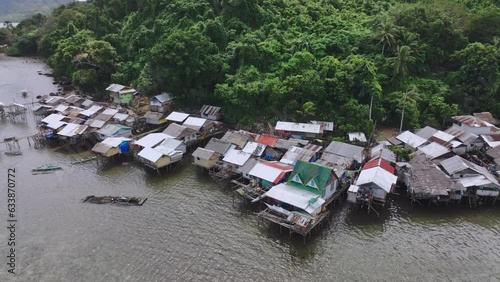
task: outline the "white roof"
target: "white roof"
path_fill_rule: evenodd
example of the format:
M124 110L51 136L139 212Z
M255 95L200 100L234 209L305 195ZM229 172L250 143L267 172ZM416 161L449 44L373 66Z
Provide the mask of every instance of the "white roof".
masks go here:
M101 106L95 105L90 108L79 113L80 114L86 116L90 116L96 113L104 107Z
M62 104L61 104L57 106L54 110L58 112L62 112L66 111L69 107L69 106Z
M133 139L121 137L109 137L107 138L100 143L113 147L116 147L120 145L123 141L130 141Z
M310 121L310 123L314 124L318 124L322 126L324 131L333 131L334 129L334 122L324 121Z
M56 103L61 100L65 100L66 99L58 96L53 96L55 97L52 97L47 100L46 99L46 104L51 104Z
M275 130L284 131L298 132L311 133L321 133L321 125L317 124L298 123L278 121L276 125Z
M445 132L438 130L432 137L439 138L437 139L447 142L453 141L451 140L455 139L455 136L452 135Z
M155 98L161 103L163 103L171 100L174 98L172 98L170 93L162 93L162 94L154 96L154 98Z
M114 114L113 118L118 120L121 121L126 120L129 116L128 114L122 113L117 113L115 114Z
M182 122L188 118L189 116L189 114L180 112L175 112L175 111L171 113L166 117L166 120L177 122Z
M162 133L152 133L145 136L139 140L135 142L135 144L144 147L150 147L150 148L155 146L162 142L164 140L168 138L172 138L172 137L166 134Z
M242 151L252 154L256 156L261 156L265 150L267 146L256 142L250 141L248 141Z
M259 162L250 170L248 174L255 177L274 183L276 183L275 181L279 180L278 178L283 175L283 172L291 171L294 169L284 170L274 167L267 165L264 163Z
M456 181L463 185L465 187L479 186L483 186L488 185L493 183L489 180L489 179L482 175L476 175L478 176L469 177L465 177L456 179Z
M225 155L223 159L223 161L241 166L244 165L247 160L251 157L251 154L244 152L240 150L230 149Z
M5 104L1 102L0 101L0 106L5 106Z
M176 149L180 146L184 144L182 141L175 139L171 137L170 138L166 138L159 146L160 146L172 149Z
M493 141L493 139L489 136L484 135L480 135L481 138L486 142L489 147L494 148L500 146L500 141Z
M192 128L198 130L204 125L207 120L208 119L202 118L192 117L188 117L184 122L183 124L184 126Z
M450 150L450 149L439 144L440 143L433 142L425 146L419 148L418 150L423 152L428 158L433 159L441 156L451 151Z
M105 121L94 119L94 121L93 119L89 125L90 127L97 128L102 128L106 122L107 121Z
M58 135L60 135L70 137L83 133L88 127L87 125L81 125L77 124L69 123L59 132L58 131Z
M122 94L136 92L136 90L132 88L127 87L129 86L125 86L118 84L112 84L106 88L107 91L116 92L120 94ZM130 89L127 89L128 88Z
M397 180L397 176L392 174L381 167L373 167L373 168L362 170L357 179L355 185L359 186L370 183L374 183L378 186L384 190L389 193L393 185L395 185Z
M359 189L359 186L358 186L351 184L348 190L348 192L357 193Z
M146 147L138 153L139 156L152 162L155 162L163 156L163 153L156 150L152 148Z
M108 109L104 110L101 114L114 116L114 115L118 113L118 110L116 109L106 108Z
M48 124L53 123L57 121L61 121L66 116L59 114L52 114L48 116L41 120L41 122Z
M265 193L265 196L288 204L298 208L302 209L311 214L315 213L319 213L323 204L324 204L325 200L318 195L311 192L307 190L288 185L284 183L272 187L269 191ZM314 202L311 202L311 199L318 199Z
M460 146L466 146L461 142L456 140L452 140L451 142L450 140L450 144L452 148L456 148Z
M48 124L47 123L47 127L54 129L57 129L62 126L67 124L66 122L58 121L54 121L52 122Z
M396 137L398 140L414 148L416 148L424 144L427 140L409 131L405 131Z
M365 134L362 132L351 132L353 133L348 133L349 141L357 141L355 140L362 142L367 142L367 140Z

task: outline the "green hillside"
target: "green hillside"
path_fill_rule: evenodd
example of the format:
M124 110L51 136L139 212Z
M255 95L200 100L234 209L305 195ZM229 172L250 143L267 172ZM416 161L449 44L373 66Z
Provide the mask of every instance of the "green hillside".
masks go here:
M37 13L47 14L51 13L53 9L61 5L69 3L74 2L74 0L1 0L0 9L0 22L9 21L14 22L18 22Z
M11 55L35 53L48 57L56 77L71 79L81 90L98 95L102 94L106 85L111 82L131 85L149 96L166 90L176 95L179 104L195 107L203 103L222 105L227 119L236 123L271 122L280 119L303 121L312 119L335 120L344 131L359 130L369 133L375 122L395 124L404 116L404 128L414 128L424 125L440 126L452 115L488 110L500 117L500 9L497 1L454 0L242 0L94 0L54 11L49 17L39 15L24 22L2 38L13 46L8 51Z

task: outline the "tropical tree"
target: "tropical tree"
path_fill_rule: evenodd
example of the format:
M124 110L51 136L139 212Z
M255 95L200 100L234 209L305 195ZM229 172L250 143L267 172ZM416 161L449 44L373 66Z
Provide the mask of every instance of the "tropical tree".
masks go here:
M377 29L378 33L376 34L376 38L378 39L380 44L382 44L382 49L381 54L384 55L385 53L386 47L391 48L393 48L396 44L397 33L398 31L394 24L388 19L386 19L382 21L377 25Z
M390 58L389 59L390 64L393 68L393 79L398 78L403 78L409 76L409 67L414 63L416 59L413 55L413 50L409 46L403 45L405 46L398 46L395 52L395 56Z
M399 131L401 132L403 127L403 123L405 116L405 111L409 106L413 106L415 107L417 103L420 99L420 95L416 86L416 85L413 84L408 87L406 91L402 92L396 92L392 93L393 95L397 97L395 101L401 109L401 116L400 127Z

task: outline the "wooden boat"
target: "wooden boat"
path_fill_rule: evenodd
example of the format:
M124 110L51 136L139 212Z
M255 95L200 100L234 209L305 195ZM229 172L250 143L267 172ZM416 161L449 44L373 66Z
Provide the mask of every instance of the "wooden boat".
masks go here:
M93 157L89 157L80 159L79 160L71 161L71 163L72 165L79 164L91 161L96 159L96 158L94 155Z
M43 165L32 169L32 172L37 172L52 171L62 169L62 167L55 165Z
M20 151L5 151L4 154L7 155L11 156L22 155L22 152Z
M146 202L147 198L134 197L112 196L103 196L99 197L94 195L90 195L83 199L83 202L88 202L98 204L115 204L132 205L141 206Z

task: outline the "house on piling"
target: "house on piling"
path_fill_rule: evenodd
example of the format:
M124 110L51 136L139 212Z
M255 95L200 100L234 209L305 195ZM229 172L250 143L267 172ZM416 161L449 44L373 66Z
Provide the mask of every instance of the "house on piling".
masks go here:
M451 127L444 131L449 134L455 136L455 138L463 144L462 146L459 144L454 145L453 150L456 154L461 155L465 154L466 152L470 152L479 150L484 147L484 140L477 135L466 131L460 128L458 125L454 124ZM465 150L464 148L465 145Z
M348 193L356 193L355 201L352 203L360 204L363 206L367 206L368 210L373 209L371 205L376 204L384 206L386 201L387 194L392 193L397 181L397 177L395 174L395 169L386 161L380 158L366 162L358 177L355 182L355 187L351 186ZM348 198L352 201L352 197Z
M468 196L471 204L475 203L482 198L485 197L495 200L499 193L500 189L500 185L496 177L485 168L460 157L461 156L454 156L454 157L441 161L440 165L449 176L466 188L466 196Z
M113 103L118 104L130 104L133 100L136 94L137 94L137 90L134 89L127 86L125 86L118 84L110 84L106 89L106 91L109 91L111 99L112 99Z
M152 112L157 112L166 113L172 111L173 104L174 98L172 94L164 92L151 98L150 103L150 108Z
M120 137L111 137L105 139L94 146L91 151L101 157L108 158L121 154L126 154L130 152L130 145L132 139L128 138Z
M138 154L138 160L146 166L156 170L170 165L181 160L182 160L183 154L181 151L177 151L172 149L161 146L157 146L153 148L147 147L143 148Z
M254 186L258 186L267 191L271 187L287 180L294 168L293 166L274 161L272 162L262 160L258 161L248 173L249 176Z
M404 172L403 181L406 185L408 195L412 201L422 204L421 201L428 201L430 205L431 203L447 203L449 200L460 201L465 193L466 188L460 184L454 181L440 169L423 153L417 152L412 158L409 163L411 167Z
M175 123L171 123L163 132L163 133L173 137L174 138L181 141L185 144L187 144L193 141L197 140L198 135L197 131L191 128L180 125Z
M220 159L221 155L221 154L217 153L217 152L200 147L198 147L192 154L194 160L194 164L197 166L208 170L214 167Z
M288 138L290 137L294 138L303 139L314 139L323 137L323 130L320 124L297 123L289 122L278 121L275 127L275 129L280 136Z
M290 235L294 232L300 234L305 237L311 230L320 224L329 212L326 210L326 206L335 198L338 186L338 179L332 169L318 164L301 161L297 161L292 172L286 183L282 183L274 186L263 195L267 208L258 214L259 217L278 224L289 229Z
M132 128L130 127L119 124L109 124L104 126L100 129L96 131L96 133L98 137L98 139L103 140L110 137L132 137Z
M192 117L188 117L184 122L182 125L186 127L191 128L197 131L198 132L203 132L210 129L213 125L213 121L203 118Z
M152 148L158 145L168 138L172 138L172 137L166 134L162 133L151 133L134 142L134 144L141 147L142 148Z

